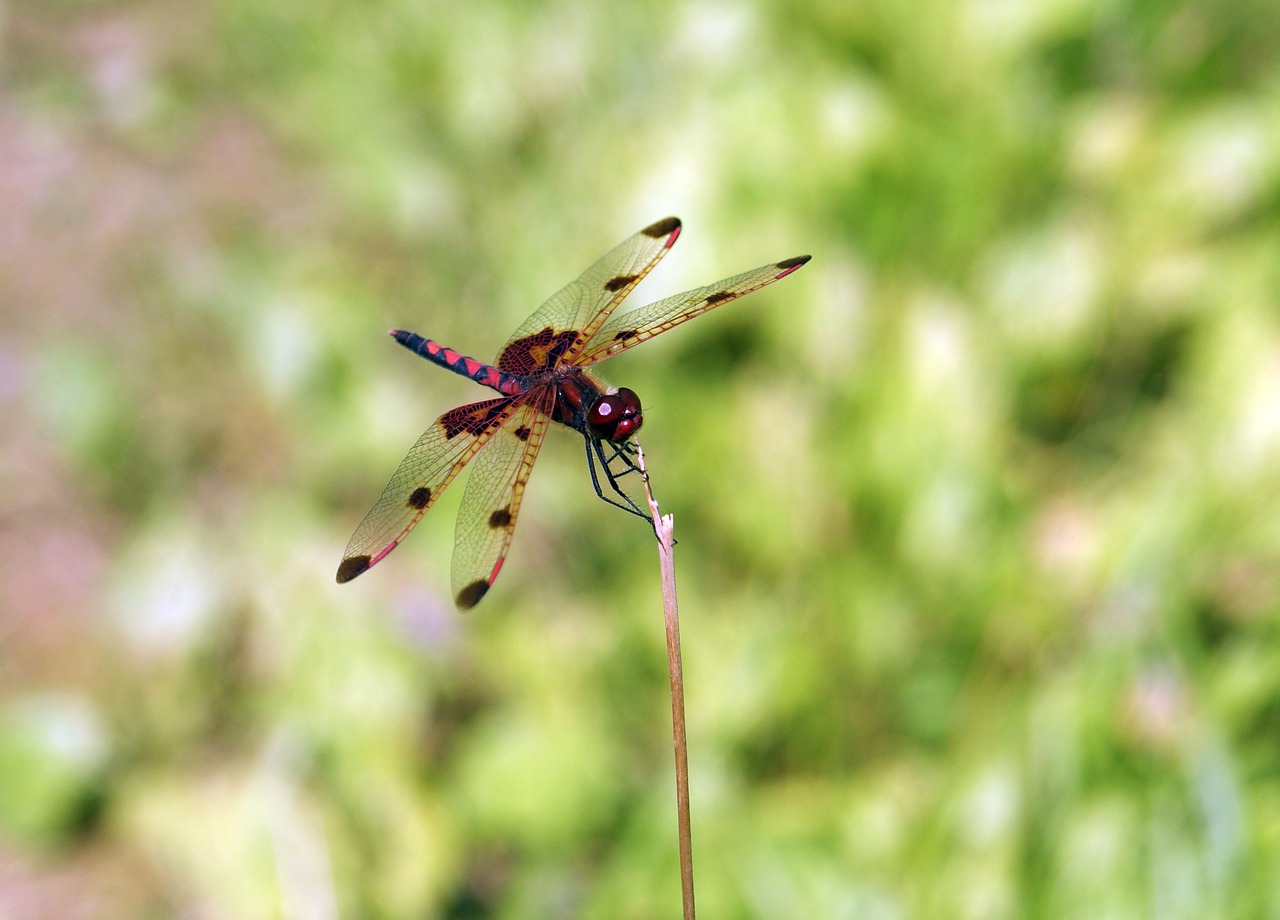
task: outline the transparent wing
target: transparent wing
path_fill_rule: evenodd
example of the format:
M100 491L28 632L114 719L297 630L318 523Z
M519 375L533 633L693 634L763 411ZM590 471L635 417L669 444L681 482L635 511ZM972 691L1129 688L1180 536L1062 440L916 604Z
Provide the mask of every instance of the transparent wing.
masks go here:
M492 399L461 406L445 413L425 431L397 468L380 497L356 529L347 546L337 573L338 583L350 581L381 560L404 539L455 476L518 409L524 396Z
M528 375L571 361L616 307L652 269L673 245L681 230L679 218L669 217L654 223L625 240L541 305L515 332L499 352L494 364L502 370L515 374Z
M495 432L473 465L457 519L451 581L456 605L463 610L473 607L483 598L498 576L510 545L527 481L544 438L555 398L555 389L547 387L515 410L509 422Z
M575 363L586 366L598 362L632 347L682 323L761 288L790 274L809 261L810 256L804 255L768 265L613 316L600 326L581 351Z

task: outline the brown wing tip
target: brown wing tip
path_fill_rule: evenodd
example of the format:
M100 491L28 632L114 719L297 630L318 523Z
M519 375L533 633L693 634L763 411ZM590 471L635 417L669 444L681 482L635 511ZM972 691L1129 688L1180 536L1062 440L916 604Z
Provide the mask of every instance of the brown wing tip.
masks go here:
M667 236L672 236L666 245L670 246L682 227L680 219L673 216L658 221L650 225L640 232L653 239L657 239Z
M371 564L371 558L368 554L344 558L337 571L336 580L339 584L348 582L367 570Z
M469 584L458 593L455 599L456 606L461 610L467 610L477 605L489 590L490 586L489 582L479 579Z
M807 254L787 259L777 263L775 267L779 269L780 273L775 277L779 279L798 269L810 261L811 256Z

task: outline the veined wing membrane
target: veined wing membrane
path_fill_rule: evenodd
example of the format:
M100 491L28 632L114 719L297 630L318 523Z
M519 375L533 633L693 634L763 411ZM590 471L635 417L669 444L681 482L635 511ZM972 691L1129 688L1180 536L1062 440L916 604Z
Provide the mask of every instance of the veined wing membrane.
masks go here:
M461 469L521 405L524 397L502 397L461 406L443 414L423 434L401 463L384 489L381 497L364 518L349 541L337 573L338 583L350 581L381 560L404 539Z
M611 316L594 334L578 358L577 364L588 365L602 361L689 320L783 278L808 262L810 257L806 255L763 266L723 280L672 296L642 307Z
M669 217L654 223L625 240L545 302L519 327L500 351L494 363L502 370L519 375L530 375L572 360L617 306L652 269L673 245L681 230L679 218Z
M544 438L555 398L553 388L544 388L537 396L517 408L508 423L498 428L474 461L457 518L451 580L456 605L464 611L476 605L496 580L509 548L527 481Z

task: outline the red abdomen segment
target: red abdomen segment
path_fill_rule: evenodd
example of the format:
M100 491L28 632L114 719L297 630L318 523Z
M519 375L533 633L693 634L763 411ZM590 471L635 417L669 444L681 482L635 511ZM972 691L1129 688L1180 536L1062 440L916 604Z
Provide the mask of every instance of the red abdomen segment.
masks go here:
M525 392L527 387L521 378L467 356L463 355L436 342L409 331L393 329L388 332L397 342L425 359L507 395L518 395Z

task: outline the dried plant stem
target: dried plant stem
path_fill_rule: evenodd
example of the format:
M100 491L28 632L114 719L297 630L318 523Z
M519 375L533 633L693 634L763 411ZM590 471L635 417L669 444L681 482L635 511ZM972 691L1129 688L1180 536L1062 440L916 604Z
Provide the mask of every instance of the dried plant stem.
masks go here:
M674 571L673 538L674 521L672 515L662 516L650 489L648 477L644 469L643 452L638 450L638 466L641 473L658 543L664 607L664 618L669 667L675 761L678 832L683 911L683 920L695 920L692 863L686 730L677 597Z

